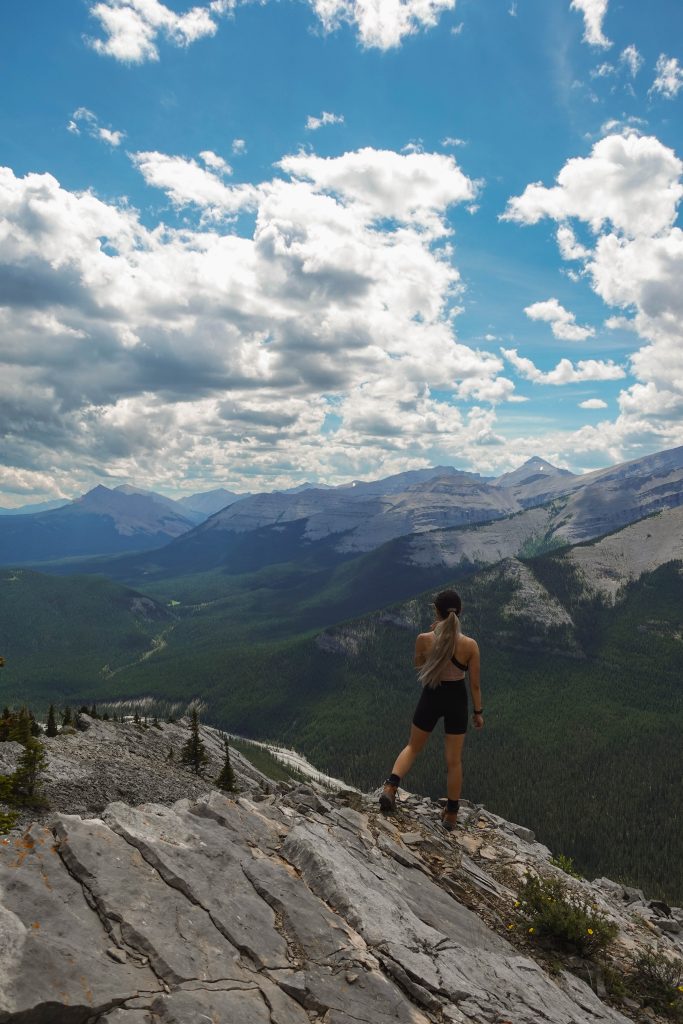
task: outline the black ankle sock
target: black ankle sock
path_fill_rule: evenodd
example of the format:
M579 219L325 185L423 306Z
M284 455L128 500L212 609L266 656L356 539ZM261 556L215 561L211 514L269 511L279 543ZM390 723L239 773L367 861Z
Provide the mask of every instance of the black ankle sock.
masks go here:
M398 787L402 778L393 773L386 779L386 784L389 784L393 786Z
M457 813L459 809L459 800L451 800L449 797L447 800L447 812L453 812Z

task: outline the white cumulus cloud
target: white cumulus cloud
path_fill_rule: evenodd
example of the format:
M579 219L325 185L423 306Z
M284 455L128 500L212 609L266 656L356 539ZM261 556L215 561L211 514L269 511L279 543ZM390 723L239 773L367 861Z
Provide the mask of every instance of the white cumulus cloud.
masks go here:
M323 111L319 118L309 114L306 123L306 129L310 131L315 131L325 126L344 123L344 116L325 111Z
M443 12L454 9L456 0L312 0L311 0L309 1L326 31L332 31L344 22L354 26L362 46L387 50L400 45L404 38L422 29L434 27Z
M671 57L661 54L656 62L656 76L650 89L650 93L657 93L668 99L674 99L683 86L683 69L676 58Z
M590 381L604 381L621 379L626 375L624 369L612 361L594 360L580 360L575 364L563 357L551 371L543 372L528 358L519 356L516 349L501 349L501 350L506 359L511 363L522 377L534 383L561 386L569 384Z
M635 78L644 62L642 57L634 44L629 44L622 52L620 56L620 61L628 70L632 78Z
M217 30L219 18L233 9L234 0L212 0L208 4L192 7L184 13L177 13L159 0L101 0L91 4L90 11L93 18L99 22L104 37L88 40L97 52L127 63L141 63L147 60L157 60L159 56L157 44L160 35L176 46L187 46L201 38L214 35Z
M608 408L606 401L596 398L585 400L579 403L579 408L594 410Z
M583 327L576 323L576 318L574 314L564 308L555 297L546 300L534 303L524 309L525 314L532 320L546 322L550 325L553 335L560 340L582 341L595 335L594 327Z
M113 147L118 147L125 137L126 132L118 130L114 130L101 125L96 115L86 107L79 107L73 114L67 125L67 130L73 134L80 135L83 130L89 135L102 141Z
M611 310L604 324L611 329L625 329L632 335L634 348L629 359L629 372L637 380L619 393L619 416L612 424L601 424L599 432L582 428L580 443L598 448L601 439L605 451L623 452L628 445L668 447L683 443L683 351L680 326L683 321L683 231L675 224L682 195L683 162L654 136L646 137L631 133L606 137L595 145L589 157L569 159L558 175L554 186L547 188L540 183L529 184L521 196L510 199L505 217L528 225L548 216L558 223L557 237L562 258L581 262L581 275ZM583 235L592 235L585 244L577 242L573 221L584 225ZM524 371L535 376L534 368L525 364Z
M97 52L125 63L136 64L159 59L158 43L161 37L175 46L187 46L203 38L215 35L221 17L234 11L239 0L217 0L193 6L180 14L160 0L91 0L90 13L99 24L101 35L87 41ZM325 31L331 32L346 24L355 30L362 47L386 50L399 46L406 37L436 25L442 13L455 7L455 0L341 0L307 0Z
M233 185L212 167L222 159L207 149L200 160L148 151L131 157L149 185L163 190L179 208L196 208L205 219L199 228L145 225L133 208L64 189L50 174L15 175L10 168L0 169L0 330L4 339L0 420L6 466L32 475L36 485L49 474L55 487L68 494L90 483L94 471L119 479L144 479L158 488L197 473L253 490L320 474L330 481L455 458L462 449L500 445L491 404L515 397L500 354L473 349L456 338L451 313L462 286L447 243L446 210L453 203L465 204L476 189L450 156L364 149L329 160L302 153L281 160L279 176L248 186ZM245 207L255 212L254 225L240 234L222 221ZM322 430L329 412L335 413L335 430Z
M570 8L578 11L584 16L584 40L590 45L603 48L609 48L613 43L603 34L603 23L608 7L608 0L571 0Z
M664 146L654 137L639 136L631 133L611 135L594 144L590 157L571 158L557 175L557 185L549 188L540 183L529 184L522 195L510 199L503 218L525 224L533 224L547 217L563 222L572 217L588 223L596 233L609 221L617 231L632 237L655 234L670 227L674 220L683 189L679 179L683 166L672 150Z

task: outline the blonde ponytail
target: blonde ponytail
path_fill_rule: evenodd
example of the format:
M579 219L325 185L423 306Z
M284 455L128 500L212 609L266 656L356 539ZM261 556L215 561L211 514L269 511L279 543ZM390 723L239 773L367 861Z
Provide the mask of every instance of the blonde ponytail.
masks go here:
M455 610L451 608L448 612L447 617L439 622L434 629L434 643L425 663L418 674L418 679L424 686L435 687L441 681L444 670L453 655L457 636L460 631L460 622Z

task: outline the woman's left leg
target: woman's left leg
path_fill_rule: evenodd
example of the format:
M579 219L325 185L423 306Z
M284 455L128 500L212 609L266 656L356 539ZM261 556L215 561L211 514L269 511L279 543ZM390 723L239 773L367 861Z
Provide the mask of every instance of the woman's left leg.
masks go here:
M462 752L466 734L445 734L445 752L448 776L447 781L447 795L449 800L458 801L461 795L462 781Z

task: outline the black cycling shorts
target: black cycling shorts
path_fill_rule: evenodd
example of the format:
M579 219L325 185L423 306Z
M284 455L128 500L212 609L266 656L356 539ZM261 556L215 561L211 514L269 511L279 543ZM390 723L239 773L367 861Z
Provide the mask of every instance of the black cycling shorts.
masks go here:
M446 734L465 734L468 726L468 702L467 689L465 680L445 680L433 687L424 686L412 720L416 727L427 732L432 732L439 718L444 717L444 730Z

